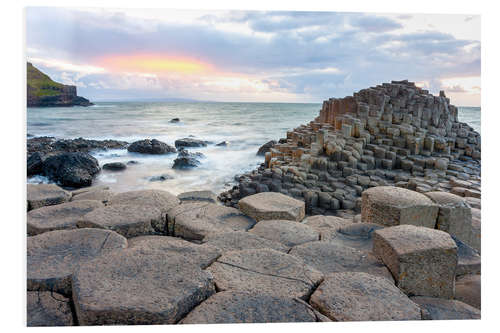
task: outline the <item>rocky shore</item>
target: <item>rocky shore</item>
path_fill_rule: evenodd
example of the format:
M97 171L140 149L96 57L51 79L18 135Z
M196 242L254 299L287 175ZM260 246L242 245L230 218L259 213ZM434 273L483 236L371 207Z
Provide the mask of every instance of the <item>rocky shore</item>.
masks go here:
M481 238L480 135L457 119L457 110L444 95L434 96L406 81L394 82L363 90L350 97L325 101L319 116L312 122L287 133L287 138L268 143L258 151L266 157L262 167L238 178L239 182L231 191L217 195L209 191L186 192L175 196L163 190L145 190L116 193L101 185L71 190L52 184L27 184L27 326L174 324L363 321L477 319L481 317ZM28 139L28 170L39 161L37 172L54 172L61 179L74 179L92 168L78 168L92 147L121 147L152 154L178 153L179 164L198 158L184 149L209 144L201 140L181 139L172 147L156 140L142 140L132 144L110 141L106 143L80 139L79 143L45 138Z

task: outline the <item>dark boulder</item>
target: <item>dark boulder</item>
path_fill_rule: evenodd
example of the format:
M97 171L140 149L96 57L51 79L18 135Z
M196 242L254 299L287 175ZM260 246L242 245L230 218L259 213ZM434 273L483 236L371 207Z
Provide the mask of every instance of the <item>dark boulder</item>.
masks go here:
M221 142L216 144L216 146L228 146L229 144L229 142L227 141L223 141Z
M162 154L175 153L176 149L165 143L155 139L150 140L145 138L144 140L140 140L133 143L128 147L128 152L135 152L145 154Z
M53 137L34 137L27 140L27 149L28 153L33 153L37 152L41 153L56 152L88 152L94 150L121 149L125 148L128 143L124 141L114 140L93 140L81 138L69 139L61 139L57 140Z
M48 177L52 180L59 183L64 186L73 187L77 188L91 185L93 178L100 170L100 169L97 159L87 153L80 152L64 153L55 153L51 154L43 161L42 174Z
M108 163L104 164L102 168L106 170L115 171L120 171L126 169L126 165L124 163L120 162L111 162L113 163Z
M187 147L206 147L209 142L201 140L189 138L183 138L175 141L175 146L176 148Z
M39 152L35 152L28 157L27 162L27 175L29 176L36 175L42 173L43 169L43 163L45 159L45 154Z
M199 162L198 158L203 158L204 156L203 154L198 152L196 153L191 153L186 150L182 148L179 151L178 156L174 161L173 169L187 169L196 167L200 165L200 160Z
M149 177L148 180L152 182L161 181L170 180L168 179L173 179L173 177L167 174L161 174L163 175L153 176Z
M266 152L270 151L271 148L277 143L275 140L271 140L260 147L257 153L258 156L264 156Z
M170 120L170 123L176 123L180 122L180 119L178 118L174 118Z

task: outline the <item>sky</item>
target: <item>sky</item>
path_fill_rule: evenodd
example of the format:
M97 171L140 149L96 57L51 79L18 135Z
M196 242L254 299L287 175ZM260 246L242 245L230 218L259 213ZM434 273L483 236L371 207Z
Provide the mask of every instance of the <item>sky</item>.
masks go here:
M26 11L26 58L56 81L77 86L78 94L95 101L166 99L191 99L203 101L279 102L320 102L332 97L345 97L358 90L393 80L407 79L435 94L442 89L456 106L481 106L481 24L479 15L437 14L385 14L324 12L272 11L198 11L192 10L30 7Z

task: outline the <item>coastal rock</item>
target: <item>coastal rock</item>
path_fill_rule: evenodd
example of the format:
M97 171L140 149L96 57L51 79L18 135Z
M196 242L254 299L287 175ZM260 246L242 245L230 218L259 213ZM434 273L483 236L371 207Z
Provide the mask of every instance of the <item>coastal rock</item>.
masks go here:
M289 248L281 243L257 236L255 234L244 231L235 231L233 232L227 232L219 234L210 234L203 238L203 242L207 244L215 247L221 250L223 253L232 251L236 251L254 249L262 249L267 248L287 253Z
M105 170L116 171L121 171L126 169L127 167L124 163L120 162L111 162L113 163L108 163L104 164L102 168Z
M114 195L115 194L111 191L107 190L91 190L93 191L89 191L76 195L74 194L72 198L71 197L71 201L92 200L101 202L107 204Z
M177 198L183 203L190 202L205 202L216 203L218 202L217 195L214 193L210 191L190 191L188 192L184 192L178 195L177 194Z
M389 226L408 224L410 225L423 226L430 228L434 228L436 224L436 220L438 215L439 207L423 194L409 190L397 187L385 186L380 186L365 190L362 194L362 220L365 222Z
M301 258L308 265L321 272L326 275L330 273L347 272L364 272L376 276L384 277L393 283L394 281L391 274L382 262L370 253L330 242L320 241L314 241L295 246L289 251L289 254Z
M454 294L454 286L457 261L457 246L449 234L443 231L409 225L402 225L376 230L373 234L373 251L388 267L396 281L396 285L408 295L426 296L448 298L452 298Z
M113 196L109 201L108 205L119 205L140 206L144 207L149 206L159 209L164 217L168 210L180 204L180 200L174 195L166 191L162 190L138 190L134 191L130 191L119 193Z
M55 205L63 203L69 201L71 197L71 193L65 190L54 184L27 184L27 205L28 211L34 209L46 206Z
M179 148L178 155L177 157L174 161L174 163L172 167L174 169L188 169L196 167L200 165L202 163L197 159L199 158L203 158L204 156L203 154L198 152L196 153L191 153L186 150L183 148Z
M120 149L124 149L128 143L124 141L116 140L97 140L85 139L81 137L80 138L70 139L61 139L53 141L46 149L51 151L74 152L88 152L96 150ZM41 151L47 151L42 147Z
M123 237L116 233L111 231L98 229L74 229L72 230L60 230L48 232L27 238L27 287L28 291L53 291L65 295L71 295L71 275L81 264L98 256L106 255L113 251L123 249L127 247L127 240Z
M325 279L311 296L310 303L314 308L334 321L378 321L401 320L421 320L421 309L387 279L360 272L343 272L327 275Z
M342 218L334 216L315 215L308 217L302 221L303 224L309 226L315 230L320 233L320 240L330 240L336 237L338 232L340 228L347 225L352 224L352 221Z
M233 291L224 291L213 295L198 306L185 317L181 322L183 324L207 324L264 323L287 322L309 322L324 321L321 315L316 314L314 310L306 303L297 299L260 294L253 294L245 292Z
M223 141L221 142L216 144L216 146L221 146L225 147L229 145L229 142L227 141Z
M167 212L168 222L168 234L172 236L181 237L188 240L196 240L200 241L206 236L212 233L221 233L235 231L245 231L251 228L255 223L255 221L234 208L226 207L211 203L194 202L183 204L172 209Z
M275 140L271 140L266 143L259 148L257 153L256 155L260 156L264 156L265 154L265 153L269 152L272 147L277 143Z
M173 147L172 147L167 144L156 139L143 139L145 140L140 140L132 143L127 149L130 152L134 152L144 154L152 154L159 155L157 154L163 155L161 154L175 153L177 150Z
M379 225L368 223L353 223L342 227L338 230L337 235L338 236L330 241L339 245L351 247L360 250L364 251L371 252L373 247L373 231L381 229L385 227Z
M74 323L70 305L70 300L59 294L52 292L44 291L46 292L35 291L31 292L27 292L27 327L68 326L73 326Z
M223 291L230 290L246 292L253 294L266 294L281 297L306 299L316 287L323 280L323 275L319 272L308 266L300 259L290 255L270 249L254 249L248 250L229 252L221 256L217 261L206 269L213 274L215 284L218 290Z
M209 142L207 141L190 138L183 138L175 141L175 146L178 150L180 148L191 147L206 147Z
M94 177L100 170L100 169L97 159L87 153L81 152L71 152L69 153L57 153L51 154L44 159L42 170L42 174L48 177L52 180L65 186L78 188L91 185Z
M291 247L308 242L319 240L319 233L312 228L304 224L287 220L264 220L257 223L249 232L266 239L280 243L288 247Z
M105 207L100 201L86 200L79 200L81 201L63 203L61 204L43 207L29 211L27 215L27 232L30 236L43 233L49 231L67 229L76 229L78 220L83 217L87 213L98 208Z
M475 274L473 275L467 275L461 276L456 279L455 288L455 299L462 302L481 310L481 275Z
M180 122L180 118L172 118L170 121L170 123L176 123Z
M99 228L112 230L127 238L135 237L143 235L165 234L166 228L166 221L160 209L150 205L145 206L139 205L113 204L102 208L96 209L86 214L80 218L77 224L79 228Z
M480 253L481 253L481 213L480 209L478 209L472 208L471 211L472 215L471 232L470 242L470 246Z
M162 182L166 180L173 179L174 179L174 177L170 175L165 173L157 176L152 176L148 178L147 179L152 182L156 182L158 181Z
M141 236L128 239L128 248L141 248L141 253L161 253L169 255L169 257L178 256L181 261L184 261L189 264L199 266L203 269L207 267L217 259L220 255L221 251L215 247L208 244L199 245L175 237L165 236Z
M458 261L457 265L456 276L471 274L481 274L481 258L478 252L466 244L461 241L456 237L452 236L452 237L456 244L458 249Z
M43 164L45 160L46 157L44 153L37 152L33 152L27 159L27 176L31 176L43 173Z
M422 319L431 320L457 320L480 319L481 317L480 310L457 300L446 299L430 297L423 297L411 297L412 301L419 305L422 310Z
M73 301L75 305L76 314L80 325L132 325L173 324L180 320L196 306L215 292L214 285L210 274L202 270L197 266L185 263L178 257L171 257L167 254L143 252L139 247L116 252L95 259L82 264L73 276Z
M305 206L304 202L276 192L266 192L264 193L260 193L248 196L240 200L238 204L239 208L242 212L258 221L265 220L277 220L281 219L285 220L300 221L305 217Z

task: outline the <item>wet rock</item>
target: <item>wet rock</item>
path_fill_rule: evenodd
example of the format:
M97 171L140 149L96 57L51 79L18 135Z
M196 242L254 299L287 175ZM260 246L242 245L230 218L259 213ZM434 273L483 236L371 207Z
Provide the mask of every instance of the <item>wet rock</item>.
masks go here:
M384 277L393 283L394 281L391 274L382 262L370 253L330 242L320 241L313 241L293 247L288 254L301 258L305 263L326 275L330 273L347 272L364 272L372 275Z
M35 137L27 140L27 150L29 154L37 152L45 154L51 152L89 152L95 150L120 149L125 148L128 143L124 141L114 140L93 140L81 138L56 140L52 137Z
M178 151L173 147L172 147L165 143L155 139L150 140L145 138L144 140L140 140L133 143L127 148L129 152L133 152L145 154L163 154L174 153Z
M141 236L137 237L131 238L128 241L128 248L141 248L142 253L163 253L172 256L177 256L187 263L199 266L203 269L207 267L217 259L220 255L221 251L215 247L208 244L198 245L175 237L165 236Z
M230 290L246 292L253 294L267 294L281 297L292 298L297 297L302 299L306 299L321 281L324 277L321 273L308 266L300 259L290 255L270 249L254 249L248 250L229 252L220 257L217 261L210 266L207 270L213 274L215 283L218 290L223 291Z
M74 326L72 311L71 313L70 300L59 294L47 291L43 292L37 291L27 292L27 326L30 327L65 326Z
M273 148L276 143L276 141L275 140L271 140L262 145L257 152L257 156L263 156L269 151Z
M84 215L93 210L104 206L101 202L92 200L83 200L79 201L63 203L61 204L43 207L29 211L27 215L27 233L31 236L49 231L67 229L74 229L77 227L77 223Z
M462 302L481 310L481 275L475 274L473 275L467 275L461 276L456 279L455 288L455 299Z
M309 226L315 230L320 233L320 239L325 241L330 240L337 237L337 233L341 227L352 224L352 221L343 218L332 216L317 215L308 217L302 221L302 223Z
M380 186L365 190L362 194L362 220L365 222L389 226L407 224L435 228L439 207L424 195L413 191L397 187L385 186Z
M168 174L161 174L163 175L156 176L152 176L147 179L151 182L155 182L159 181L161 182L167 180L174 179L174 177Z
M105 170L116 171L121 171L126 169L127 168L126 164L125 164L121 162L111 162L113 163L108 163L104 164L102 168Z
M455 320L480 319L481 315L479 310L469 305L459 301L432 297L411 297L411 300L419 305L423 314L422 319L431 320Z
M28 291L52 291L66 295L71 295L71 276L81 264L98 256L106 255L113 251L123 249L127 247L127 242L125 238L114 232L106 230L96 229L74 229L72 230L60 230L48 232L27 238L27 287Z
M27 159L27 175L30 176L40 174L43 172L43 164L47 156L43 153L37 152L33 152Z
M139 164L139 162L135 160L131 160L126 163L128 165L132 165Z
M417 320L421 319L421 312L418 306L413 302L392 283L387 279L360 272L344 272L327 275L325 279L311 296L310 304L320 312L335 321L378 321L401 320Z
M117 252L91 260L80 266L73 276L73 300L79 324L84 325L132 325L173 324L180 320L196 306L215 292L211 275L198 267L184 262L177 256L172 257L167 254L145 252L140 248L133 248Z
M178 150L180 148L191 147L206 147L209 142L207 141L190 138L183 138L175 141L175 146Z
M457 246L449 234L443 231L409 225L403 225L376 230L373 234L373 251L388 267L396 281L397 286L407 294L411 295L452 298L454 294L454 285L457 262Z
M174 169L188 169L196 167L200 165L202 163L197 159L205 157L202 153L191 153L186 150L182 148L180 148L178 153L178 157L174 160L174 163L172 167Z
M71 197L71 193L65 190L54 184L27 184L27 202L28 210L39 208L45 206L55 205L63 203L69 201Z
M180 122L180 118L172 118L170 121L170 123L176 123Z
M210 191L190 191L188 192L184 192L178 195L177 196L180 201L184 203L187 202L207 202L216 203L218 202L217 195L214 193Z
M109 186L103 185L100 185L96 186L85 187L78 189L74 190L71 192L73 196L79 195L85 193L95 191L109 190Z
M238 204L239 208L242 212L258 221L265 220L273 220L280 219L296 221L301 221L305 216L305 206L304 202L290 197L280 193L272 192L267 192L265 193L260 193L248 196L240 200Z
M223 141L221 142L216 144L216 146L224 146L224 147L229 145L229 142L227 141Z
M212 233L221 233L235 231L245 231L251 228L255 223L255 221L234 208L227 207L211 203L194 202L183 204L168 211L168 234L174 236L190 240L201 240L206 236Z
M228 232L220 234L209 234L202 240L207 244L215 247L221 250L223 253L231 251L236 251L252 249L262 249L267 248L287 253L290 248L278 242L267 239L245 231L235 231L233 232Z
M281 243L289 248L299 244L319 240L319 233L312 228L304 224L287 220L265 220L257 223L249 232L266 239Z
M64 186L78 188L91 185L94 177L100 170L100 169L97 159L87 153L81 152L65 152L51 154L45 158L42 168L42 174L54 181Z
M250 323L298 322L309 322L324 321L324 317L317 313L306 303L298 299L261 294L253 294L244 292L232 291L223 291L212 296L198 306L181 321L182 324L197 324Z

